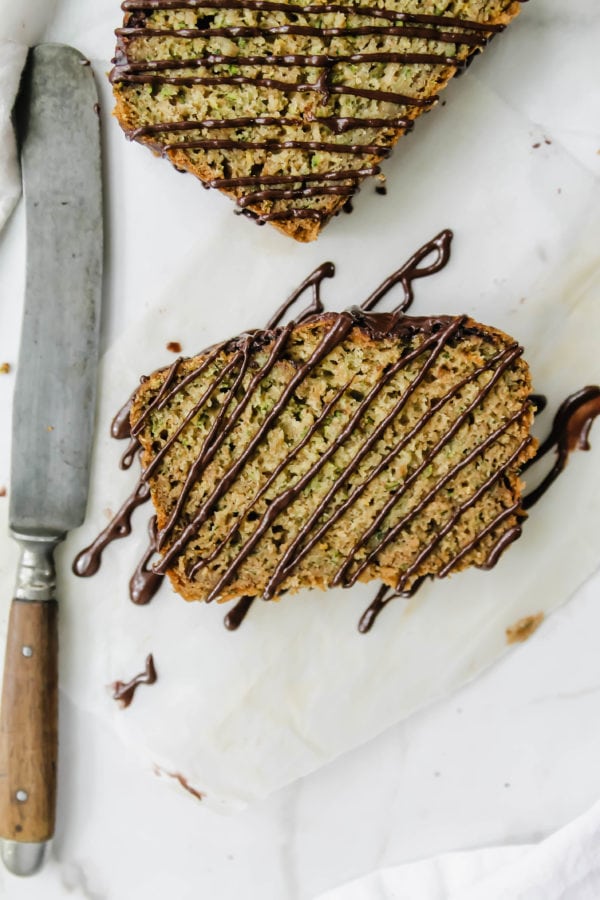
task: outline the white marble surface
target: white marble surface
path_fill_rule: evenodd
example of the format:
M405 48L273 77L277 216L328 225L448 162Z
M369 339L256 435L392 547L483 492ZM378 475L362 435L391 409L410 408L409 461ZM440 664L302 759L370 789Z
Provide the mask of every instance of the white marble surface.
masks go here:
M317 772L233 817L216 817L140 767L105 726L62 695L59 825L48 867L35 879L24 883L0 871L0 896L10 898L93 898L97 900L160 900L169 894L181 900L204 895L219 900L308 900L321 890L377 867L456 848L536 840L583 811L600 795L600 728L599 581L597 577L525 643L475 682ZM198 198L188 182L136 146L128 147L107 113L111 102L103 85L108 197L108 270L104 332L105 346L161 293L176 265L195 247L199 255L214 220L228 223L231 210L219 197L204 193ZM566 12L560 0L539 0L530 3L507 37L497 41L448 96L449 108L472 76L531 121L531 143L546 134L587 173L599 174L598 96L584 94L583 85L597 83L599 24L593 0ZM20 313L23 220L19 209L0 241L0 360L15 363ZM92 55L98 75L106 69L113 42L105 27L107 11L117 3L59 3L49 37L73 43ZM0 415L5 427L0 441L0 485L8 483L9 413L12 375L0 377ZM177 220L169 226L169 257L158 252L166 239L148 183L178 211ZM484 190L488 173L477 173L475 159L465 159L465 190ZM437 123L430 116L419 137L424 155L436 127L452 129L450 117ZM359 229L358 215L331 227ZM416 142L397 154L420 153ZM392 193L393 202L403 202L399 186ZM562 187L541 181L540 191ZM231 227L235 240L241 232L237 222Z

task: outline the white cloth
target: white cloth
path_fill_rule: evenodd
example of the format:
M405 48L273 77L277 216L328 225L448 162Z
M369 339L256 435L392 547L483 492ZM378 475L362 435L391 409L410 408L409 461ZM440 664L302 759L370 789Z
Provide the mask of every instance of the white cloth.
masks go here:
M27 46L9 40L0 42L0 231L9 216L20 194L21 188L20 174L11 117L22 70L27 54Z
M21 184L16 145L12 123L12 113L28 48L40 40L54 11L56 0L19 0L17 4L0 0L0 232L7 220L21 192Z
M380 870L320 895L318 900L596 900L600 895L600 801L587 812L537 845L511 846L445 854L431 859Z

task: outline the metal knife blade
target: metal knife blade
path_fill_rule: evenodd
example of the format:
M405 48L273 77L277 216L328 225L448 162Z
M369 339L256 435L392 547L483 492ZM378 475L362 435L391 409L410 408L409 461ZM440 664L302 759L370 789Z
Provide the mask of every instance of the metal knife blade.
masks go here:
M38 45L30 54L18 111L22 145L22 163L27 225L27 267L24 317L13 413L10 527L17 535L61 535L82 523L85 512L93 425L101 293L102 253L102 201L100 145L97 93L91 68L77 50L60 45Z
M27 228L27 266L24 316L14 401L12 453L10 527L21 548L16 590L10 612L0 714L0 856L9 870L20 875L33 875L41 866L46 845L54 833L58 731L58 606L55 593L54 549L65 533L82 522L86 507L94 414L102 278L102 208L100 138L97 97L92 71L83 56L71 47L42 44L30 52L17 111L20 126Z

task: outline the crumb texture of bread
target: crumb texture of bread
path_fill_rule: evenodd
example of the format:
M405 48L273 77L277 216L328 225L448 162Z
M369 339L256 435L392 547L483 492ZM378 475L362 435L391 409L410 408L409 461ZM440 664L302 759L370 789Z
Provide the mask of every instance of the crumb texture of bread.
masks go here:
M143 467L156 511L162 558L158 569L168 573L176 590L189 600L226 600L243 595L276 598L283 593L379 579L396 590L409 591L425 576L443 576L469 566L486 567L521 528L519 468L534 455L536 443L529 433L533 418L529 372L518 345L506 335L462 317L418 318L354 312L317 315L302 324L246 334L151 375L138 389L131 411L132 429L141 442Z
M216 187L232 197L242 212L261 223L268 222L299 241L310 241L369 176L380 176L380 163L421 113L430 110L443 86L519 12L518 0L398 0L325 3L320 0L181 0L125 0L123 27L118 29L115 66L111 74L116 102L115 115L128 135L167 157L177 168L194 173L207 187Z

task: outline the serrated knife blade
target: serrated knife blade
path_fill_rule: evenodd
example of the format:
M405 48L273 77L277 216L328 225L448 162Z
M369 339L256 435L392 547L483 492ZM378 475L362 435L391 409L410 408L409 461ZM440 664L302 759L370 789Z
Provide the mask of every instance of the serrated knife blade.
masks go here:
M41 866L44 846L54 832L57 738L57 613L53 552L67 532L83 522L87 498L94 419L102 279L102 198L99 111L96 87L90 65L76 49L56 44L43 44L30 52L17 107L26 212L27 264L23 325L14 398L9 520L11 532L23 548L9 623L0 720L0 833L4 863L18 874L31 874Z

